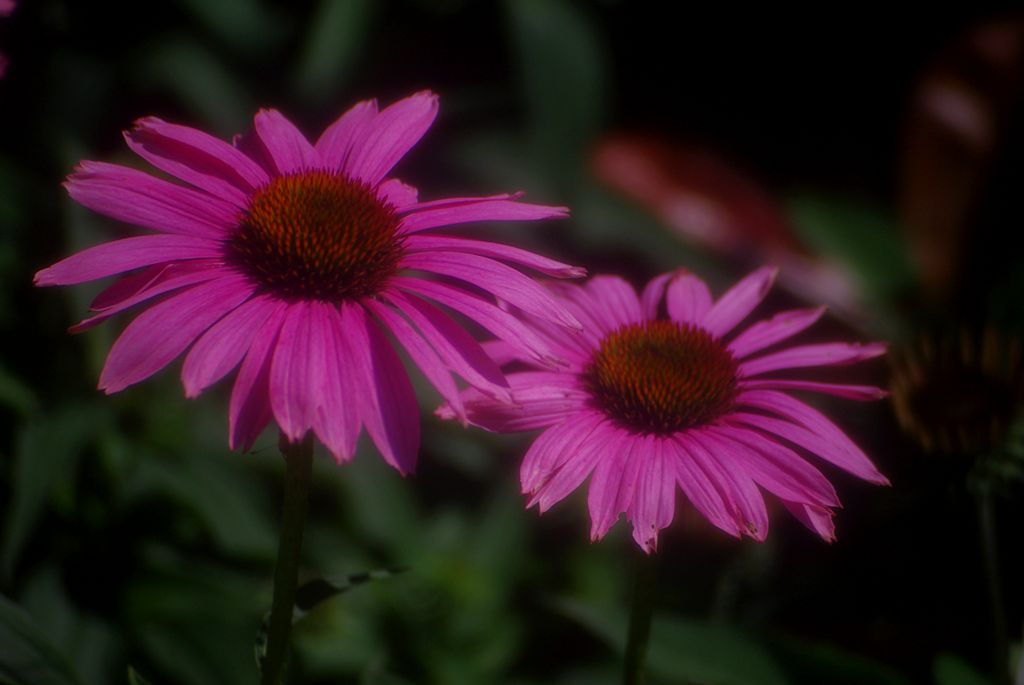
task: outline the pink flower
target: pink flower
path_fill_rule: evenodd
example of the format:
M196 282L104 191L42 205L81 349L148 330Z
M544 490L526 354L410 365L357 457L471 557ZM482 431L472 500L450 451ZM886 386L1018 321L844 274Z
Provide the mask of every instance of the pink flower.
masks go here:
M520 471L523 490L543 513L590 478L588 496L592 540L601 539L623 512L632 524L634 541L648 553L656 549L658 532L673 521L677 484L695 508L716 526L730 534L763 540L768 532L768 518L761 488L775 495L803 523L826 540L833 540L832 508L840 505L831 483L800 454L809 452L859 477L880 485L888 482L864 454L837 426L815 409L789 395L789 391L819 392L857 400L875 400L885 395L879 388L782 379L764 375L781 370L853 363L884 354L883 344L826 343L764 350L806 329L822 315L823 308L787 311L729 335L762 300L774 281L776 270L760 268L713 302L706 284L683 270L652 279L640 296L620 277L598 276L583 286L552 283L557 299L585 325L581 335L526 315L532 327L568 365L559 370L537 369L507 375L517 407L501 404L471 388L462 397L471 422L492 431L509 432L545 429L526 454ZM535 364L505 342L489 343L496 359ZM447 419L458 413L447 405L438 412Z
M497 402L510 399L507 384L498 367L437 302L473 320L535 360L553 359L550 345L481 293L490 293L556 325L579 326L573 316L541 287L505 262L558 277L579 276L583 271L513 247L433 233L439 227L486 220L531 220L566 217L566 209L521 203L512 195L418 202L416 189L386 175L432 124L438 109L437 96L423 91L379 111L375 101L361 102L344 114L312 144L276 110L263 110L256 114L254 132L230 144L190 128L147 117L124 135L130 148L154 167L192 186L179 185L130 168L98 162L83 162L65 184L72 198L92 210L159 233L107 242L74 255L36 274L36 285L68 285L131 272L99 295L91 307L95 314L71 329L84 330L126 309L162 296L125 329L109 353L98 386L110 394L148 378L188 350L181 373L186 396L193 398L240 365L230 400L230 446L248 448L272 418L291 441L300 441L311 429L339 462L350 459L363 426L387 462L405 474L414 467L419 441L418 408L408 376L387 335L394 337L458 415L462 412L453 372Z

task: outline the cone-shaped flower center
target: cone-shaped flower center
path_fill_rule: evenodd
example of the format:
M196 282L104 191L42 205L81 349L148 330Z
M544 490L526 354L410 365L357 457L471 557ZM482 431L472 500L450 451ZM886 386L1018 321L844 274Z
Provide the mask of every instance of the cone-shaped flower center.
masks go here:
M737 391L736 377L737 365L731 354L702 329L669 321L650 321L623 326L603 339L587 370L586 378L596 403L610 416L636 431L664 434L707 423L721 415L731 407Z
M341 175L323 171L307 171L277 178L254 194L237 231L231 239L229 253L249 275L276 294L290 298L334 300L366 297L379 291L396 268L403 252L402 243L397 234L398 219L393 210L378 199L370 187Z

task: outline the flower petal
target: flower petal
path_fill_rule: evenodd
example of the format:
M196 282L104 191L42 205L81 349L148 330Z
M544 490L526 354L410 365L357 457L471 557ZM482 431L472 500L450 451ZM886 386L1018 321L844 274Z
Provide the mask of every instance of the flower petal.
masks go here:
M705 316L700 325L715 337L721 337L727 334L739 323L749 315L764 298L774 282L778 272L775 268L763 267L750 274L733 286L715 302Z
M608 440L597 449L596 462L588 487L588 507L591 519L591 541L600 540L631 505L636 492L637 483L641 470L647 468L648 455L643 450L644 439L640 436L629 435L620 430L609 433Z
M712 300L710 292L706 284L699 278L691 273L680 270L675 273L667 287L666 302L668 314L671 319L679 323L692 324L700 324L708 314L712 307Z
M586 411L578 413L572 420L562 422L553 426L541 434L533 443L527 452L521 464L520 471L522 493L533 496L528 506L541 503L541 511L545 511L562 497L547 497L543 503L536 496L565 465L581 461L586 462L586 458L581 449L591 436L597 433L600 426L605 423L605 418L597 412ZM583 478L590 473L588 469Z
M324 166L328 169L341 171L347 168L347 161L353 147L362 138L364 130L377 115L377 104L375 100L360 101L326 129L317 141L315 147Z
M229 448L248 450L272 418L269 395L270 389L270 371L279 331L288 309L282 308L274 312L257 333L245 356L232 390L229 407Z
M182 371L182 379L186 397L193 398L232 371L242 360L253 341L266 322L284 308L284 304L264 294L258 294L228 313L201 336L192 347L185 359Z
M734 518L739 525L741 532L759 541L764 541L768 532L768 516L763 497L754 482L744 469L734 468L718 454L713 455L705 436L690 435L679 436L679 441L687 444L689 454L697 466L701 469L720 494L726 505L732 509Z
M376 191L379 199L389 204L396 209L400 209L416 203L418 198L418 192L416 188L406 184L397 179L392 178L385 181L378 186Z
M768 379L747 379L740 382L740 387L744 389L764 389L805 391L821 393L858 401L872 401L885 398L889 394L886 390L871 386L837 384L796 380Z
M888 347L882 343L855 344L841 343L827 343L793 347L750 360L743 361L739 367L739 375L748 377L782 369L836 365L847 365L884 355Z
M220 243L210 240L187 236L173 235L146 235L112 241L88 248L36 273L33 284L41 286L71 285L99 279L137 269L167 262L197 259L222 258L223 249Z
M323 346L325 363L322 385L322 402L315 413L313 423L314 430L319 439L325 444L337 463L349 462L354 456L361 427L358 397L363 392L359 375L351 360L355 357L347 340L341 313L337 305L323 302L313 302L311 308L315 323L314 328L321 337L319 344Z
M276 421L285 436L293 442L299 442L312 427L317 409L323 402L322 395L323 389L321 381L326 363L326 351L319 331L312 331L311 303L302 300L289 304L281 327L271 366L270 385L271 406Z
M564 218L568 216L568 208L532 204L511 200L481 198L480 200L411 211L403 217L400 226L400 232L407 234L447 226L480 221L530 221L554 218Z
M79 204L116 220L165 233L187 235L213 239L224 239L229 230L237 225L239 216L238 208L207 193L199 192L152 176L143 172L122 166L84 160L64 184L70 196Z
M661 318L661 305L664 299L666 286L671 279L675 276L675 272L667 272L657 276L647 283L642 292L640 298L643 316L645 320L653 320Z
M599 275L592 278L583 286L600 307L591 313L604 319L607 324L614 328L643 320L643 313L636 292L630 284L618 276L611 276Z
M792 502L783 500L783 504L791 514L810 530L818 535L825 541L830 543L835 541L834 512L830 509L818 506Z
M254 287L242 277L224 277L212 282L196 285L161 302L139 315L124 331L112 347L100 376L99 387L109 394L117 392L154 374L175 359L202 333L219 319L251 296Z
M322 163L315 149L294 125L278 111L273 109L262 109L255 115L254 124L257 135L273 161L279 174L286 175L301 171L320 168Z
M126 142L133 151L159 169L242 209L246 208L249 198L254 191L270 181L267 172L256 162L230 144L193 128L167 123L153 116L137 120L134 129L125 133Z
M556 278L573 278L585 276L587 271L581 267L577 267L562 263L522 249L497 243L428 234L429 235L411 235L405 239L405 248L411 252L445 251L455 253L467 253L474 254L516 264Z
M727 346L736 358L743 358L751 354L783 340L787 339L813 325L826 312L824 307L788 311L777 314L771 318L754 324L741 333Z
M735 509L726 499L718 484L712 481L691 452L692 441L681 438L685 436L677 436L675 440L664 443L665 455L674 467L675 478L681 489L693 506L711 523L725 532L735 537L741 537L743 529L735 514Z
M422 91L395 103L381 111L366 125L360 129L358 138L354 141L345 164L345 171L351 177L375 186L419 140L432 125L438 110L438 97L429 91Z
M470 423L486 430L501 433L528 431L552 426L581 411L588 405L589 394L577 384L572 376L549 372L538 371L510 374L508 378L512 391L513 400L506 402L485 395L475 388L464 391L462 396ZM457 413L451 408L443 407L436 412L441 419L456 419Z
M659 531L669 526L673 520L675 504L675 477L673 467L666 463L664 439L647 435L643 449L648 455L646 466L641 470L636 488L636 493L627 515L633 526L633 540L648 554L656 551Z

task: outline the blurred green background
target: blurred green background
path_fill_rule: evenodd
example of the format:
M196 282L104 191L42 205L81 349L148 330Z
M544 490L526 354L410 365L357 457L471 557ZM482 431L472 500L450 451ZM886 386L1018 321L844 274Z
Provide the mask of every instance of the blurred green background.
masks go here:
M864 10L787 16L691 8L684 14L654 2L392 0L92 2L26 0L0 24L0 48L10 60L0 97L0 680L23 685L127 683L129 667L154 685L231 685L257 682L253 643L269 600L283 466L269 431L250 455L226 449L226 383L195 401L184 401L174 369L111 398L94 390L103 359L122 322L69 337L99 287L34 291L30 276L62 256L127 230L73 205L59 184L80 158L134 164L119 135L135 118L152 114L228 137L247 129L258 106L278 107L312 137L359 98L393 100L425 87L441 94L442 112L435 127L398 170L426 198L524 189L531 200L571 206L573 219L541 226L483 227L479 231L592 269L626 274L637 285L668 268L688 267L710 280L716 293L755 264L774 262L784 267L771 307L827 301L834 315L812 337L892 340L897 349L941 331L992 330L1013 341L1024 318L1020 225L1020 102L1024 29L997 6L962 6L901 17ZM1018 659L1023 611L1019 431L988 448L936 456L901 432L888 402L863 405L819 403L873 455L894 486L880 490L830 470L844 503L830 547L777 509L767 543L727 539L688 509L661 538L662 562L649 682L726 685L875 684L997 685L1005 679L976 513L982 490L994 514L1004 624ZM628 603L632 543L622 523L601 544L589 545L585 501L577 494L541 518L523 509L516 466L531 436L497 437L443 423L430 415L439 399L420 383L424 436L419 472L404 481L364 446L353 464L342 468L318 454L302 577L344 580L372 570L393 569L319 604L297 625L292 683L590 685L618 682ZM885 363L835 374L845 382L888 383ZM1021 379L1007 375L1008 413L1017 414ZM986 417L990 392L975 401Z

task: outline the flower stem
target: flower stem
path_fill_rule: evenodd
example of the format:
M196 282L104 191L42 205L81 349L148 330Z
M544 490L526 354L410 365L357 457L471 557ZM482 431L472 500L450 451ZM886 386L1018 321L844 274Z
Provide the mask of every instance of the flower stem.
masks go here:
M277 560L275 568L272 606L267 635L266 653L261 674L261 685L279 685L282 681L288 654L300 554L308 503L308 494L312 468L313 447L312 436L308 436L299 443L291 443L282 435L280 445L286 464L283 510Z
M1011 681L1009 658L1009 642L999 565L996 525L995 505L991 485L982 482L976 494L978 507L978 518L990 605L991 619L993 623L993 654L996 670L996 682L1000 685L1009 685Z
M657 554L649 555L638 550L634 568L634 583L626 648L623 681L624 685L641 685L644 681L646 656L649 639L657 577Z

